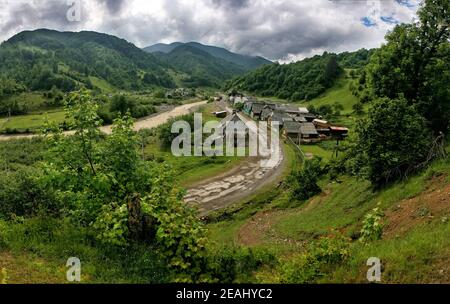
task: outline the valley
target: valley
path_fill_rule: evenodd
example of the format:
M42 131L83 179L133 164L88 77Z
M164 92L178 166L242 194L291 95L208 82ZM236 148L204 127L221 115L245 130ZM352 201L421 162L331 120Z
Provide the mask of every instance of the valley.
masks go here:
M74 256L82 262L80 284L163 284L167 283L222 284L450 284L450 146L449 142L450 108L448 85L450 80L449 3L429 0L419 7L415 23L395 23L378 48L335 53L328 50L286 63L275 52L260 51L281 59L278 63L259 56L256 49L249 55L198 42L157 43L146 47L148 41L169 41L165 39L137 39L142 48L120 37L93 31L74 32L43 29L17 32L0 45L0 284L67 284L67 259ZM235 50L249 50L258 35L244 41L223 40ZM368 260L380 261L380 277L370 281ZM267 124L267 135L256 127ZM178 41L192 37L179 34ZM196 121L196 114L201 114L202 122ZM211 129L211 121L220 123ZM231 150L236 154L219 153Z

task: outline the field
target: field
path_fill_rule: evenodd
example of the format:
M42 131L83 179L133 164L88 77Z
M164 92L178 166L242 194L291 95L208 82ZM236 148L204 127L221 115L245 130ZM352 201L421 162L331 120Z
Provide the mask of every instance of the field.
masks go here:
M19 116L14 116L10 118L6 118L0 119L0 131L12 130L16 130L17 132L28 133L38 132L44 125L46 121L53 123L62 123L65 119L65 113L61 110L55 110L47 112L40 114L34 114Z

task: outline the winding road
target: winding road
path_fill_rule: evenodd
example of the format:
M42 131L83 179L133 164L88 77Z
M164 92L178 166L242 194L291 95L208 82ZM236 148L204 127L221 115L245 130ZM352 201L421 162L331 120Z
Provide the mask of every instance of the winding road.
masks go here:
M237 166L226 172L193 185L188 189L187 194L184 198L186 202L198 207L201 216L204 216L214 211L228 207L254 194L265 187L273 184L279 180L283 173L285 166L285 161L283 148L280 143L278 147L271 147L271 155L276 155L275 161L270 161L266 158L260 157L246 157ZM135 131L154 128L159 126L165 123L172 118L191 113L207 103L207 101L199 102L181 105L169 111L153 115L137 121L134 127ZM26 135L0 135L0 141L27 138L32 138L42 136L35 134L28 134ZM105 134L111 134L112 126L108 125L100 128ZM251 121L251 119L243 115L238 114L241 119L245 122ZM233 111L222 104L221 106L229 112ZM68 131L63 133L69 135L73 134L73 131ZM258 130L250 128L250 132L255 132Z
M207 104L207 101L201 101L199 102L186 104L178 106L173 109L169 111L156 114L136 121L134 125L134 130L137 131L144 129L149 129L160 126L165 123L172 118L184 115L194 111L203 105ZM36 134L24 134L22 135L0 135L0 141L4 141L16 139L31 138L38 137L42 135ZM110 125L100 127L101 131L106 134L111 134L112 130L112 126ZM66 135L71 135L75 133L72 131L67 131L63 133Z
M272 185L280 179L284 171L286 164L283 148L279 140L278 146L271 146L271 155L276 157L269 158L257 157L248 157L233 169L218 176L202 181L195 185L190 187L184 199L186 202L198 207L201 216L205 216L212 212L225 208L249 197L264 188ZM237 114L244 122L249 122L253 120L243 115ZM250 132L258 132L255 128L250 127ZM227 107L228 112L232 111ZM267 137L262 139L267 141Z

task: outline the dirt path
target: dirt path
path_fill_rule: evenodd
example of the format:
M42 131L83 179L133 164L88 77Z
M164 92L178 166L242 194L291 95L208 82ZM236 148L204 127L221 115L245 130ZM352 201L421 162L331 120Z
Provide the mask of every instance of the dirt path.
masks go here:
M270 160L259 157L249 157L237 167L221 175L201 182L189 189L185 198L186 202L197 206L202 216L217 210L222 209L250 196L259 190L276 182L282 176L286 163L282 144L277 147L272 147L272 155L277 155L274 160ZM239 115L242 120L247 121L251 120L243 115ZM251 133L257 130L250 130Z
M183 115L188 114L196 109L201 106L206 104L208 101L202 101L200 102L192 103L179 106L169 111L153 115L143 119L137 120L134 126L134 130L137 131L144 129L148 129L156 127L163 124L172 118ZM9 140L39 137L41 135L35 134L26 134L22 135L0 135L0 141L5 141ZM100 130L106 134L111 134L112 126L108 125L100 128ZM72 131L68 131L63 133L66 135L71 135L75 133Z

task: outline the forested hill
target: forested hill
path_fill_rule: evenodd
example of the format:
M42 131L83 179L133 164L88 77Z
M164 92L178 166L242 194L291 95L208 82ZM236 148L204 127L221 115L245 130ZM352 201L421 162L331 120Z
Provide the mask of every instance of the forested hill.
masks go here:
M235 89L249 92L265 96L273 96L293 101L310 100L318 96L333 85L345 68L356 69L363 67L368 63L370 57L374 51L362 49L356 52L346 52L338 55L325 52L322 56L317 55L291 64L276 64L264 66L243 76L234 79L225 85L225 90Z
M244 70L247 71L255 69L263 65L271 64L272 62L264 58L257 56L251 56L239 54L231 52L226 49L218 47L206 45L196 42L183 43L175 42L171 44L164 44L160 43L155 45L144 48L145 51L151 53L163 53L167 54L171 52L177 48L181 46L188 46L202 51L214 57L228 62L238 66Z
M180 45L168 53L157 52L153 54L159 59L169 65L175 70L183 72L185 75L182 80L183 85L189 87L197 87L201 86L216 87L222 86L224 81L245 73L247 70L243 67L213 56L203 50L187 45Z
M91 79L96 78L103 80L120 89L142 89L154 86L173 87L174 83L170 76L165 71L166 65L151 54L145 52L125 40L109 35L93 32L61 32L44 29L33 31L26 31L20 33L0 45L0 75L14 81L20 86L24 86L29 90L48 90L54 86L64 91L70 91L82 86L92 87Z

